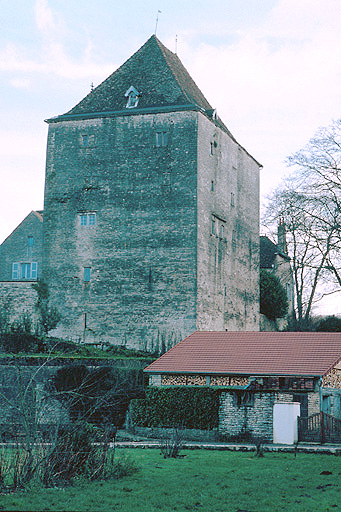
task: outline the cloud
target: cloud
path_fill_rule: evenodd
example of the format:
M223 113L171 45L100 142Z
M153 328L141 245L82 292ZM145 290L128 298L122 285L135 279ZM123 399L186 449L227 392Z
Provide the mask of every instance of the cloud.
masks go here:
M36 0L34 8L35 18L38 29L44 34L50 34L56 30L56 24L55 19L51 9L50 8L47 0Z
M21 89L29 89L31 83L29 79L25 78L19 78L15 79L12 79L11 82L10 82L13 87Z
M267 195L289 171L284 162L286 156L303 147L319 126L326 125L339 116L341 65L341 12L339 8L339 1L329 0L322 2L318 0L279 0L271 11L256 25L251 26L248 31L240 30L230 34L228 38L221 37L217 43L219 32L224 33L224 27L217 25L211 44L209 36L205 37L205 43L197 44L199 35L192 31L181 35L179 43L180 57L196 82L212 105L240 143L264 166L261 183L263 197Z
M0 49L0 71L10 74L14 73L32 73L32 78L41 76L39 74L61 77L70 80L89 78L94 82L104 80L116 67L112 64L100 64L93 54L92 41L88 38L79 55L74 56L72 45L68 44L68 37L74 36L67 33L62 19L56 12L51 9L47 0L36 0L34 8L35 21L39 37L33 37L34 43L29 47L7 41ZM8 80L15 87L19 87L20 76L14 78L10 76Z

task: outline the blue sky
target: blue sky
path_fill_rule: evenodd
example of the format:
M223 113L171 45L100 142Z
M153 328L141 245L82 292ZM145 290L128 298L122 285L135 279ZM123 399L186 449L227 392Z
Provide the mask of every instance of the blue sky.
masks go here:
M285 157L302 147L321 125L326 125L340 116L341 74L341 0L181 0L151 0L126 2L115 0L0 0L0 101L2 120L0 127L0 167L1 171L0 204L0 243L32 209L42 209L47 126L43 119L63 113L80 101L89 91L92 82L96 86L120 65L154 33L157 13L160 9L157 36L168 48L174 51L176 35L178 55L211 104L237 139L264 167L261 174L262 201L289 171L284 164Z

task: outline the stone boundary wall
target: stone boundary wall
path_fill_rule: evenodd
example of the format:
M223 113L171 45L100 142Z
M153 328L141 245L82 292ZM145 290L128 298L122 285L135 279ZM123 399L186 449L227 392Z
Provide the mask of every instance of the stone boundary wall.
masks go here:
M174 428L148 427L144 427L130 426L127 430L132 433L136 435L141 437L158 439L167 438L171 438L174 432ZM190 429L180 429L183 435L183 439L187 440L196 441L217 441L219 438L217 429L210 430Z
M18 320L23 314L28 313L34 323L37 318L36 301L37 303L37 292L32 288L33 281L22 281L16 282L10 281L12 282L0 282L0 311L4 310L8 313L10 321Z

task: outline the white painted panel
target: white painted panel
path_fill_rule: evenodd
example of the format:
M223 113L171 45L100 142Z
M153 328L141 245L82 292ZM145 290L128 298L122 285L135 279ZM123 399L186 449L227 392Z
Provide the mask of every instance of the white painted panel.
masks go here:
M296 402L286 403L279 403L274 403L273 418L273 442L281 444L294 444L298 439L297 419L300 414L300 404Z

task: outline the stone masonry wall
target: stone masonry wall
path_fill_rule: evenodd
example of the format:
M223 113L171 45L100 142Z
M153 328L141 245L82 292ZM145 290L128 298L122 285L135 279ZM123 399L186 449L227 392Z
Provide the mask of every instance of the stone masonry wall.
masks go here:
M198 115L198 134L198 289L197 328L204 330L259 330L259 165L227 134L204 116Z
M161 337L178 341L195 330L196 306L196 202L197 124L195 112L172 113L140 115L51 123L49 127L44 216L44 277L49 285L52 303L63 313L62 321L54 334L89 341L101 339L115 343L143 347ZM96 214L95 225L81 225L81 215ZM167 133L167 145L157 148L157 132ZM91 281L84 281L84 268L90 269Z
M219 433L229 437L233 437L242 436L254 438L260 438L264 440L272 441L273 437L273 407L275 402L292 402L294 397L292 392L287 393L274 391L275 392L256 392L249 405L242 404L238 405L236 393L232 392L222 392L220 397L219 420ZM319 392L307 393L308 397L308 414L310 415L319 412Z
M320 412L320 397L319 393L308 393L308 416L310 416L312 415Z
M243 405L239 406L234 402L236 401L234 393L221 393L220 401L219 416L219 433L231 437L243 435L255 438L259 437L265 440L272 440L273 405L275 401L275 393L256 393L254 399L254 405L250 407Z
M18 320L23 314L27 314L31 317L33 324L38 317L36 307L37 297L37 293L32 287L32 282L25 282L0 282L0 310L7 312L9 320L10 321Z

